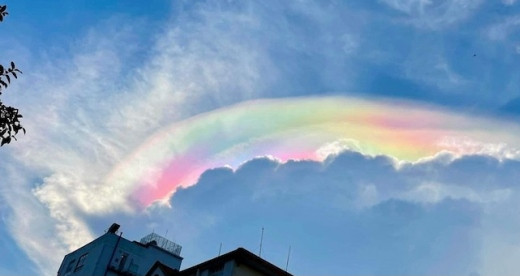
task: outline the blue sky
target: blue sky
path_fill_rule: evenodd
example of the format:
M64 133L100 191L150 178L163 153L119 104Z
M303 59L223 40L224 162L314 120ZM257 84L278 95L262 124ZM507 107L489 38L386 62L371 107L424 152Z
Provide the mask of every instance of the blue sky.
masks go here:
M284 163L270 157L249 156L239 168L208 168L195 185L178 190L166 203L135 210L130 199L116 196L127 187L107 184L108 174L152 136L171 124L192 118L199 114L255 99L346 96L369 99L400 101L481 118L518 125L520 110L520 2L510 0L244 1L67 1L4 1L10 14L0 25L0 64L13 60L24 73L2 96L3 103L19 107L27 134L0 151L0 275L54 275L64 254L99 235L114 221L119 221L127 239L138 239L152 230L163 232L183 246L184 268L215 256L222 241L224 252L240 246L258 252L260 229L265 228L263 257L283 268L289 245L293 248L289 271L301 275L514 275L520 267L520 221L518 214L520 151L491 137L486 150L467 155L444 152L410 163L386 155L374 156L351 150L333 154L324 161L295 160ZM99 201L99 189L113 191L103 199ZM479 141L466 141L465 147L479 146Z

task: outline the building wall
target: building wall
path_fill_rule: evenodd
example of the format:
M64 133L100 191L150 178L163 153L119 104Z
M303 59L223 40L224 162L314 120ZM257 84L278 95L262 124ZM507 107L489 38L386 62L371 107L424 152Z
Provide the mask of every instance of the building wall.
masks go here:
M103 275L107 264L111 254L111 249L113 249L118 238L118 236L111 234L105 234L92 242L66 255L58 272L58 276L94 275Z
M235 264L234 261L231 260L227 262L220 265L215 265L209 268L201 269L189 275L190 276L232 276Z
M128 271L135 275L145 275L157 260L158 261L174 269L180 270L181 263L182 259L156 246L150 245L146 247L130 241L122 239L120 242L110 265L114 270L121 271Z
M167 276L161 269L157 268L155 270L150 273L150 275L155 276Z
M262 274L257 271L252 269L249 267L245 265L238 265L240 266L235 266L233 273L231 276L265 276L265 274Z
M265 275L255 270L244 264L238 265L234 260L230 260L222 265L216 265L209 268L203 269L188 276L265 276Z
M106 275L109 276L116 275L120 275L122 271L126 272L130 272L134 275L141 276L146 274L156 261L158 261L174 269L180 269L182 258L174 255L154 245L146 246L121 238L118 243L119 236L113 233L106 233L97 239L73 252L66 255L58 272L58 276L103 276L110 260L109 270ZM112 260L110 261L113 252L114 254ZM114 250L117 244L116 250Z

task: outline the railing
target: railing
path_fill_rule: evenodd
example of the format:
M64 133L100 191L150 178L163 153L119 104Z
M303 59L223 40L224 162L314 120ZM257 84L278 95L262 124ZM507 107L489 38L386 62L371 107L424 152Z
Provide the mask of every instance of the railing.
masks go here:
M155 233L152 233L142 238L140 241L143 244L147 244L151 242L155 242L157 246L175 255L180 256L181 251L182 247L179 245Z

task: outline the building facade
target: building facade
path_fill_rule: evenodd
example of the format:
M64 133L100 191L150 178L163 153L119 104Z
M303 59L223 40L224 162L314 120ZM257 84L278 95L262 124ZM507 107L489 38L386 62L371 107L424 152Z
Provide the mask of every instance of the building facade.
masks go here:
M124 238L117 232L119 225L113 224L105 234L80 248L66 255L63 260L58 271L58 276L111 276L116 275L139 276L144 276L152 267L156 262L160 262L173 270L179 270L181 265L182 259L180 255L181 247L161 236L153 233L143 238L140 242L134 241L130 241Z
M285 271L243 248L240 248L181 271L180 270L182 259L180 255L181 247L161 236L154 233L147 235L139 241L130 241L122 237L122 233L118 233L119 225L114 223L105 234L80 248L66 255L63 260L58 271L57 276L114 276L118 275L129 276L293 276Z
M162 264L158 263L145 275L148 276L293 276L291 274L265 260L243 248L238 248L238 249L199 264L181 271L174 271L170 270Z

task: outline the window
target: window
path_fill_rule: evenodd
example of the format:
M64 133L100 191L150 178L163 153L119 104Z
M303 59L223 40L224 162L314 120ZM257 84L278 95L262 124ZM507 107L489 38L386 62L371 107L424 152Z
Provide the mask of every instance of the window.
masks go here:
M71 271L73 267L76 260L77 259L74 259L70 261L66 269L65 273L67 273Z
M129 255L128 253L123 253L121 257L121 259L119 263L118 269L119 271L123 271L124 267Z
M74 270L74 272L79 271L84 265L86 258L88 254L89 253L87 253L83 254L78 260L78 264L77 262L76 267Z

